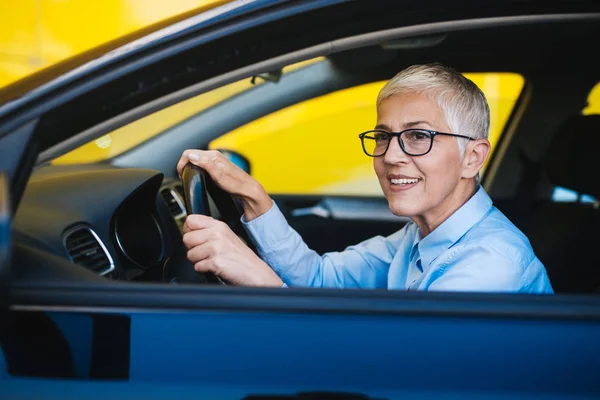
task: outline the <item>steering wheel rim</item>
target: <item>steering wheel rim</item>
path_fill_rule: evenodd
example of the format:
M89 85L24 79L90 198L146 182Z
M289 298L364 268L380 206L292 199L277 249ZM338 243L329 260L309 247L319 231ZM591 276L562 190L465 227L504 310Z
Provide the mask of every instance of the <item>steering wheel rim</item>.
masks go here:
M193 164L189 163L184 168L181 175L184 192L185 204L188 215L195 214L200 214L212 217L220 220L226 223L233 232L244 241L255 254L259 253L240 220L244 212L233 196L222 189L213 181L209 174L202 168ZM229 284L221 278L211 273L206 273L205 275L208 282L212 283Z

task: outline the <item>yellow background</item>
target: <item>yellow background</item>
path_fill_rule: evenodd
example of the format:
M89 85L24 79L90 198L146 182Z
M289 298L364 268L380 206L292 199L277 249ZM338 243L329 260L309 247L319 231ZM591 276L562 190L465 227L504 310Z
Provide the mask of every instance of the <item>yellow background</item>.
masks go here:
M222 0L102 0L98 1L80 0L1 0L0 5L0 87L5 85L52 64L113 39L124 35L164 19L201 6L218 5L227 2Z

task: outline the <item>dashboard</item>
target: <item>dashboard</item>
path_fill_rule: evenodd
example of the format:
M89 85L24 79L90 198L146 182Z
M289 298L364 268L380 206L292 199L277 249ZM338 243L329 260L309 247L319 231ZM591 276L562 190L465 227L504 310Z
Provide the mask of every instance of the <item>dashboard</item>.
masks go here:
M13 222L14 243L17 251L26 262L36 253L42 252L68 262L77 274L84 270L98 277L119 280L165 281L168 261L183 250L181 230L187 214L184 204L183 188L179 180L165 179L161 172L147 169L120 168L108 165L97 165L46 166L39 169L31 176Z

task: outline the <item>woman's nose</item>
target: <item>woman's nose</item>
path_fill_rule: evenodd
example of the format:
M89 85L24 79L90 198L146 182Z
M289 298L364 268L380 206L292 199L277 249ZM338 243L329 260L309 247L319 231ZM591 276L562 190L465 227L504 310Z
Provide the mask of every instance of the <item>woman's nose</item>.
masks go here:
M400 145L399 141L397 137L392 137L390 140L389 146L386 153L384 157L386 163L394 164L402 162L406 163L411 159L402 149Z

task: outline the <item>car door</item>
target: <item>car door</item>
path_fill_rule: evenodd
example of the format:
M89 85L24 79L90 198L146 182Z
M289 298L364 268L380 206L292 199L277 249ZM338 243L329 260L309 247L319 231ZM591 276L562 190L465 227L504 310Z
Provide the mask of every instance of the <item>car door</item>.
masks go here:
M311 290L239 289L207 290L203 287L126 284L118 292L103 285L65 286L59 289L13 286L12 331L1 336L5 368L0 375L0 394L4 398L175 398L230 399L297 398L301 399L330 398L358 399L443 398L594 398L600 391L597 375L600 327L598 309L583 299L556 298L533 300L528 296L516 296L502 303L496 296ZM302 394L309 392L321 392L321 397Z

